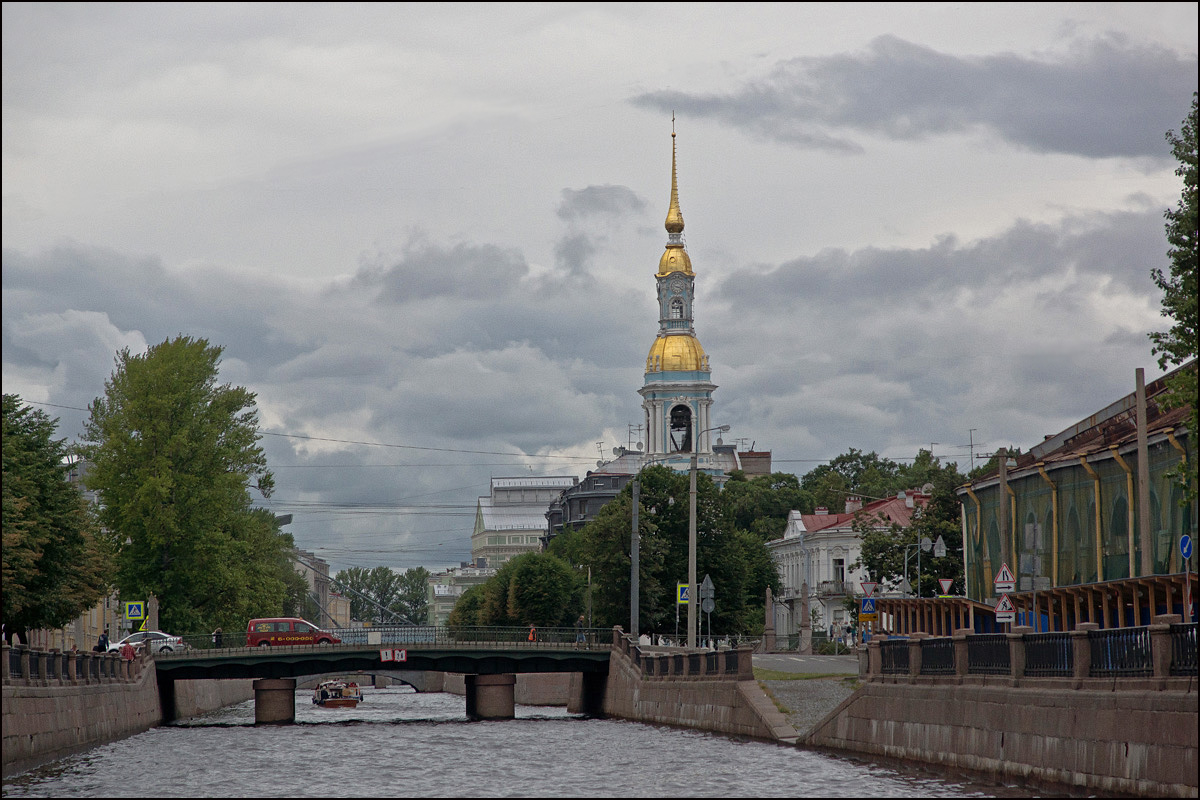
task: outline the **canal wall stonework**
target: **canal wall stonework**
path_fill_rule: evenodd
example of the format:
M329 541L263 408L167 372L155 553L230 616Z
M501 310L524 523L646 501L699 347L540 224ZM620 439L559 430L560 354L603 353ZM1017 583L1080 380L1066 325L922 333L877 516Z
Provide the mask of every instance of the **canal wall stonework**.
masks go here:
M41 679L36 685L5 683L2 688L3 775L8 776L92 747L139 733L157 725L162 720L155 671L151 663L140 658L132 662L133 677L124 682L69 683Z
M642 653L636 663L630 654L636 646L619 634L610 655L609 671L602 705L604 715L636 721L711 731L727 735L793 743L799 735L753 678L751 651L747 648L738 652L738 669L736 673L698 672L688 673L687 657L678 659L684 670L675 671L674 653L647 654L643 657L663 662L651 675L641 669Z
M1068 786L1122 795L1196 797L1198 792L1197 733L1198 708L1195 679L1170 679L1164 688L1115 689L1111 680L1080 688L1076 680L1024 679L1021 686L913 683L901 678L866 683L814 728L804 741L806 746L876 755L986 774L1001 780Z
M121 663L114 657L111 675L106 667L104 678L73 670L35 671L33 677L5 675L2 691L2 770L5 778L57 759L142 732L162 723L164 718L156 673L152 659L141 653L133 662ZM177 680L174 694L177 718L194 716L254 697L250 680ZM9 647L4 647L3 658L7 664Z

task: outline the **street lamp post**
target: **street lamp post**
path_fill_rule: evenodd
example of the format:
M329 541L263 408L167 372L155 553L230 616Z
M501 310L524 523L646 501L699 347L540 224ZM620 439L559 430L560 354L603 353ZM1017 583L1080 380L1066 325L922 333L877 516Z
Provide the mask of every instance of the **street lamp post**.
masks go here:
M697 500L696 477L698 466L698 452L701 436L713 430L725 432L731 428L728 424L719 426L699 431L692 444L692 451L690 460L689 503L688 608L688 618L687 631L689 648L696 648L698 644L697 637L698 604L697 567L697 529L696 510Z

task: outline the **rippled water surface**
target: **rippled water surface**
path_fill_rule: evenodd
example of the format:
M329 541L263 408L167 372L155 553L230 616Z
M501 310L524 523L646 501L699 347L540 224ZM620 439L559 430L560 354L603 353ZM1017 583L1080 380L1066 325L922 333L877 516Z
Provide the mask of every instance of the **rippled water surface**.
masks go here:
M297 691L297 725L255 727L252 701L184 722L165 726L45 766L4 781L5 797L89 796L94 797L182 796L397 797L431 796L826 797L916 797L1015 796L1012 789L930 776L778 745L629 722L581 718L558 708L518 706L515 721L466 722L463 697L446 694L419 694L403 687L365 690L367 699L356 709L322 709L310 704L311 691Z

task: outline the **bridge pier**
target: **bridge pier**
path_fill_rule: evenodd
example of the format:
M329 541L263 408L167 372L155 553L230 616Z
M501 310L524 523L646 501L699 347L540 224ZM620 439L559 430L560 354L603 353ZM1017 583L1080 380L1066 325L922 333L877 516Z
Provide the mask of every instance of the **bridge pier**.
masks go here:
M272 724L282 725L293 724L295 720L295 694L297 681L293 679L270 679L257 679L252 683L255 699L255 725Z
M464 676L466 707L466 714L469 720L510 719L515 718L515 687L516 679L515 674L469 675Z

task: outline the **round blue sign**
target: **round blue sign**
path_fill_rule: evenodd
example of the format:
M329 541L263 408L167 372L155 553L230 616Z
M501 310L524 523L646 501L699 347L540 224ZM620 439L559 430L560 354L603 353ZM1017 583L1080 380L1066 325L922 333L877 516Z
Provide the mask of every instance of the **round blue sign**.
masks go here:
M1183 534L1180 539L1179 549L1182 556L1185 560L1190 559L1192 551L1192 538L1187 534Z

